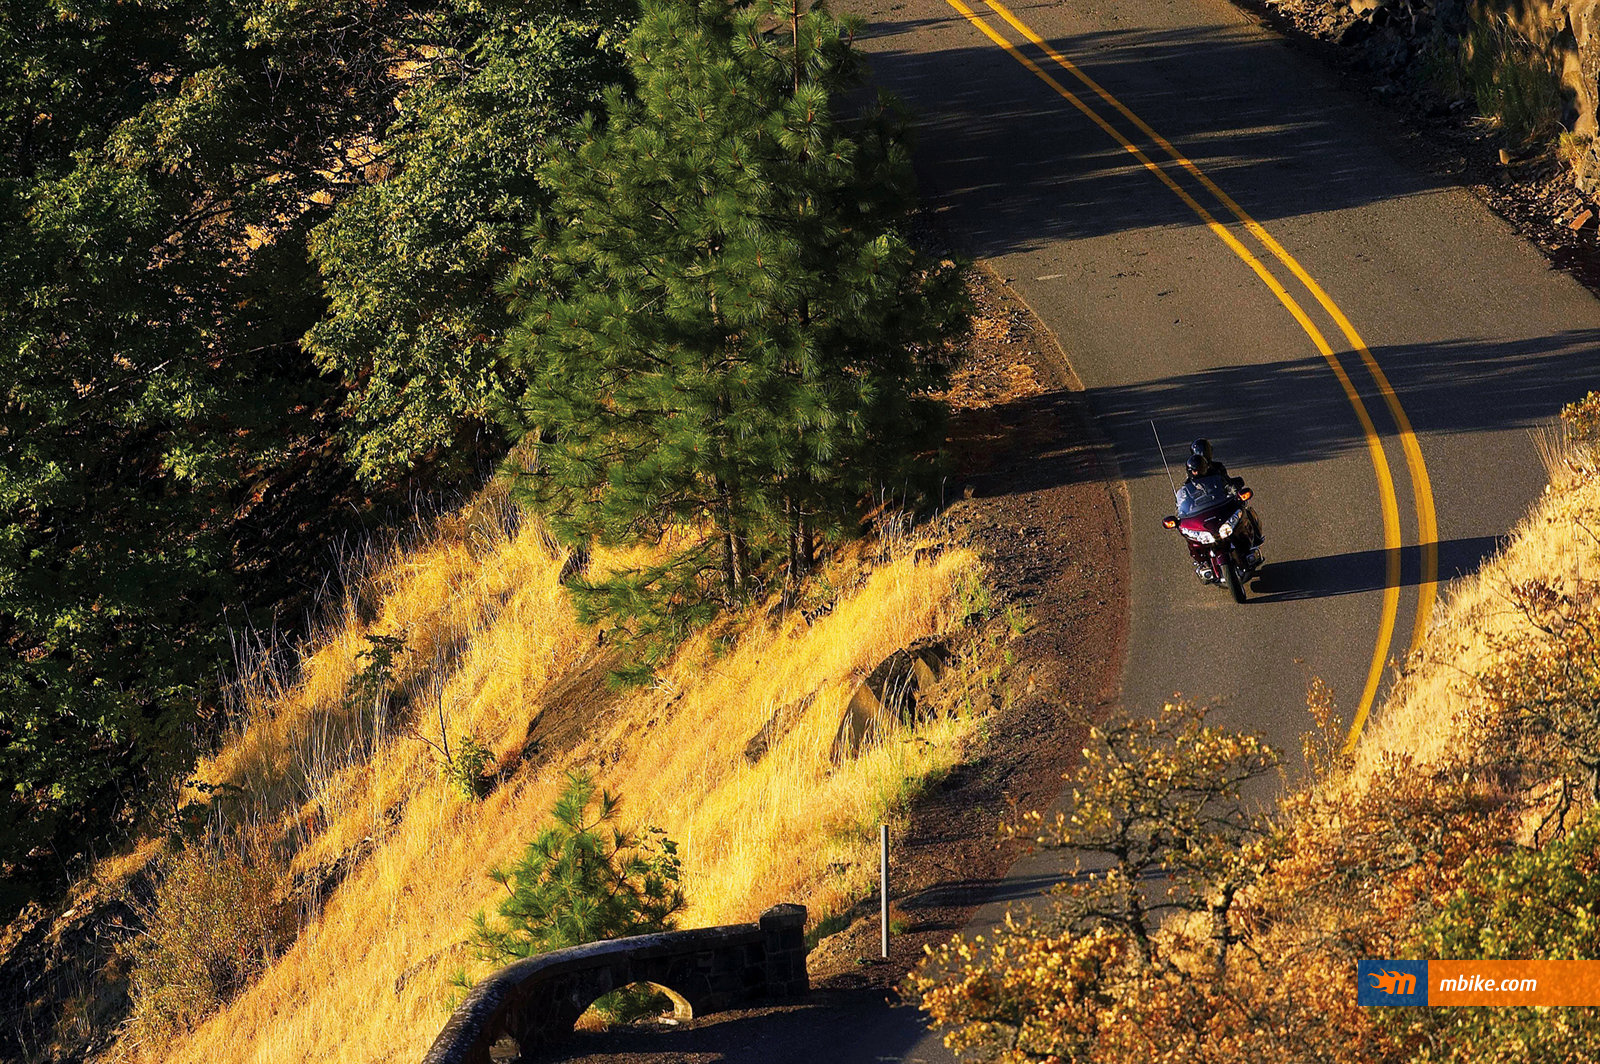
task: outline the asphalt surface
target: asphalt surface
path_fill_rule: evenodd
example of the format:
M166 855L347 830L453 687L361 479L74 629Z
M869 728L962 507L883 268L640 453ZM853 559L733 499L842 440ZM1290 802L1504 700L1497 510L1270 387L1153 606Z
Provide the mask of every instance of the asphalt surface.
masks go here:
M1381 476L1355 406L1309 333L1254 269L1139 159L946 0L850 0L839 7L865 17L875 82L908 102L919 119L918 165L924 196L970 252L989 261L1059 337L1114 448L1132 500L1132 615L1122 705L1146 713L1176 693L1214 705L1223 722L1262 733L1297 761L1310 677L1327 681L1348 719L1362 702L1377 651L1383 687L1415 635L1419 608L1432 600L1421 542L1435 542L1440 583L1473 570L1525 511L1546 482L1531 433L1600 380L1600 304L1465 191L1433 178L1390 117L1340 85L1334 75L1222 0L1084 0L1077 4L1017 3L1009 12L1201 169L1297 261L1360 335L1413 429L1425 471L1410 467L1390 405L1339 322L1226 208L1143 131L980 0L964 0L975 16L1117 129L1255 255L1328 343L1370 417L1392 488L1401 546L1392 637L1383 641L1391 553L1386 551ZM1246 476L1268 535L1267 562L1244 605L1195 579L1182 544L1159 524L1173 499L1149 425L1154 420L1175 463L1186 457L1189 438L1208 436L1232 472ZM828 1060L952 1060L950 1053L902 1006L831 1044ZM976 924L989 923L1053 878L1057 864L1039 857L1021 864ZM1433 494L1437 532L1419 512L1419 479Z
M1356 411L1309 335L1247 264L1134 157L944 0L848 4L867 19L875 82L905 99L919 116L918 164L925 195L974 254L989 260L1059 336L1115 449L1132 498L1133 615L1123 701L1131 709L1151 709L1176 692L1217 705L1224 719L1297 751L1308 678L1325 679L1348 717L1360 702L1381 628L1387 564L1378 477ZM1358 329L1413 425L1436 504L1439 569L1443 579L1475 568L1541 489L1545 479L1530 432L1600 378L1600 304L1467 193L1426 176L1383 113L1339 87L1331 74L1221 0L1097 0L1073 5L1018 3L1013 14L1193 161L1290 252ZM1154 420L1175 463L1196 435L1212 438L1218 457L1249 481L1268 536L1268 560L1245 606L1195 580L1180 541L1160 525L1172 498L1149 425ZM1387 659L1402 656L1413 634L1423 568L1413 479L1384 399L1333 319L1238 223L1227 227L1266 264L1333 346L1381 437L1403 532L1399 608ZM1124 118L977 0L973 12L1162 163L1168 158ZM1192 177L1169 163L1166 169L1221 221L1234 221Z

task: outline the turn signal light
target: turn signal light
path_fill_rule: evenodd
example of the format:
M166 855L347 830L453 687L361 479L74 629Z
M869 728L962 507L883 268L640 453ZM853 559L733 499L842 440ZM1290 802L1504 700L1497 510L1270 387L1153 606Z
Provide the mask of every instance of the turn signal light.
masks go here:
M1163 527L1170 529L1177 527L1177 519L1174 517L1166 517L1163 521Z
M1240 500L1247 501L1252 498L1253 493L1252 490L1248 488L1244 488L1239 493Z

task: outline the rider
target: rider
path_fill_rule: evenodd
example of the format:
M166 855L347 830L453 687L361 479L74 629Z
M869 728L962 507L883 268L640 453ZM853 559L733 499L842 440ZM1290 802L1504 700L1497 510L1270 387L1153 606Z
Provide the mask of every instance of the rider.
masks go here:
M1230 477L1224 464L1214 459L1212 455L1212 445L1207 438L1198 438L1191 444L1191 455L1188 461L1186 484L1191 484L1198 478L1210 476L1220 476L1226 479L1236 491L1244 488L1244 480L1240 477ZM1256 554L1264 540L1264 536L1259 518L1247 504L1244 508L1249 518L1253 530L1251 554Z
M1207 438L1198 438L1191 444L1191 460L1189 470L1191 475L1219 475L1225 477L1229 476L1225 466L1213 458L1212 445ZM1198 456L1203 459L1202 473L1194 474L1194 467L1193 458ZM1243 486L1241 481L1234 486Z

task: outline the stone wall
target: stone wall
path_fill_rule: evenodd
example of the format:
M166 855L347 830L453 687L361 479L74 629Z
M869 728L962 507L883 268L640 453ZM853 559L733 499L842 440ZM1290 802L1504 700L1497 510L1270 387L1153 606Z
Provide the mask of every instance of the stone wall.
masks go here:
M560 950L511 964L479 983L455 1011L425 1057L424 1064L489 1064L491 1048L508 1038L525 1054L570 1035L575 1021L598 997L635 982L649 982L668 992L681 1019L752 1003L801 995L810 990L803 931L807 911L802 905L782 904L769 909L754 923L608 940Z

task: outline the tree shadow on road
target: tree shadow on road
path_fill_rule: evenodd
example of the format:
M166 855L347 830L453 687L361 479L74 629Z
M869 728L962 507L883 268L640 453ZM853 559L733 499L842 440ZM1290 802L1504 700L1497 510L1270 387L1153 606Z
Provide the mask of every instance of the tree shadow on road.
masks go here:
M1007 53L984 40L952 10L947 17L869 23L865 39L875 85L901 96L912 109L920 142L939 144L937 167L925 152L918 160L929 199L954 212L974 254L988 258L1056 241L1155 227L1194 227L1203 223L1176 198L1163 194L1143 165ZM1442 186L1441 180L1394 165L1374 165L1372 115L1325 78L1308 85L1303 59L1245 26L1089 32L1051 43L1170 140L1262 222L1420 195ZM1145 140L1129 122L1069 74L1029 48L1048 74L1141 143ZM1153 162L1170 163L1150 144ZM1017 4L1020 17L1029 21L1028 5Z
M1383 589L1386 585L1388 551L1377 549L1277 562L1270 559L1253 582L1250 603L1260 604L1352 594ZM1439 580L1446 581L1475 572L1484 561L1497 550L1502 541L1500 537L1484 536L1439 541ZM1420 582L1420 548L1408 547L1397 550L1401 557L1400 587L1414 586Z
M1226 366L1118 387L1090 389L1090 406L1116 445L1122 470L1129 479L1163 472L1151 435L1150 423L1155 420L1170 445L1185 445L1191 436L1208 436L1231 469L1248 475L1252 468L1315 461L1366 448L1365 435L1331 370L1320 356ZM1429 435L1462 435L1550 425L1563 405L1581 397L1600 379L1600 330L1583 329L1530 340L1497 342L1469 339L1374 348L1373 353L1397 392L1426 453ZM1346 368L1354 379L1382 436L1395 436L1384 402L1348 355ZM1478 469L1490 491L1494 469Z
M1254 470L1324 460L1367 449L1361 426L1326 362L1320 356L1231 365L1087 391L1088 406L1111 441L1116 462L1128 481L1164 473L1150 428L1155 421L1175 463L1187 457L1188 439L1206 435L1232 471L1249 477ZM1373 352L1399 395L1427 456L1430 436L1457 436L1551 425L1562 405L1580 398L1600 380L1600 329L1581 329L1530 340L1496 342L1470 339L1375 348ZM952 439L976 446L1065 403L1065 392L1047 392L969 415L961 411L953 418ZM1035 490L1079 480L1096 467L1080 450L1058 446L1012 456L1007 475L1022 475L1021 490ZM1348 366L1383 437L1396 435L1382 399L1355 366ZM1485 466L1474 471L1491 491L1495 469ZM983 493L984 470L975 478L978 492Z

